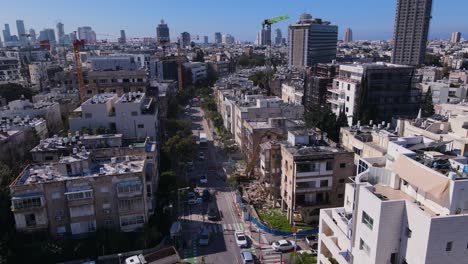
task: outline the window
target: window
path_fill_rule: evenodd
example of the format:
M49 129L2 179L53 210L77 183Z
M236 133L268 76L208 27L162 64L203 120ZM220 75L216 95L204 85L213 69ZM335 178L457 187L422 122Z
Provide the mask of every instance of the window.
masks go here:
M41 198L39 197L32 197L34 198L30 198L14 199L12 200L14 209L25 209L41 207L42 203L41 202Z
M71 217L77 217L94 215L94 206L92 205L82 205L80 206L74 206L69 208L70 216Z
M397 264L397 253L393 253L391 254L390 263L393 264Z
M346 114L347 113L349 112L349 108L347 106L345 109Z
M138 112L136 111L132 111L131 114L133 116L138 116Z
M333 163L331 161L327 161L326 164L326 168L327 172L328 170L332 170L333 168Z
M320 187L328 187L328 180L320 180Z
M411 228L410 230L408 227L407 227L405 232L407 237L410 238L411 238L412 234Z
M107 226L109 226L113 225L113 221L111 220L105 220L105 225Z
M370 255L370 249L368 245L361 239L360 238L360 242L359 249L364 251L366 254Z
M85 113L85 118L92 118L92 113Z
M57 227L57 232L58 234L62 234L66 233L66 227L64 226L61 226Z
M109 188L106 186L102 186L104 187L101 187L100 191L104 193L105 193L109 192Z
M51 196L52 196L52 199L60 199L61 197L61 192L53 192Z
M345 196L342 194L338 194L338 198L341 199Z
M122 227L139 224L143 224L144 223L144 219L143 215L130 215L132 216L127 216L121 217L121 225Z
M344 183L345 181L345 179L339 179L338 183L339 182L340 183Z
M347 86L347 90L350 91L351 85L349 83Z
M365 224L371 231L373 228L373 219L364 211L363 210L362 219L362 223Z
M31 226L35 226L36 224L36 219L35 214L25 214L24 216L26 224L26 226L30 227Z
M349 102L349 96L347 96L346 99L347 102Z
M126 185L118 186L118 191L119 193L134 192L141 191L141 185L139 184L137 185L134 184L130 185Z
M141 210L142 208L142 199L140 198L135 198L131 199L126 199L120 200L118 201L119 211L128 211Z
M45 161L50 161L54 160L54 157L52 156L45 156Z
M69 193L65 194L67 195L67 199L68 201L75 200L88 199L93 197L92 191L90 189L89 191L77 192Z
M144 124L138 124L137 127L141 129L142 128L144 128Z
M446 249L445 249L447 252L452 251L453 242L451 241L450 241L446 243Z
M340 168L345 168L346 167L346 163L340 163Z

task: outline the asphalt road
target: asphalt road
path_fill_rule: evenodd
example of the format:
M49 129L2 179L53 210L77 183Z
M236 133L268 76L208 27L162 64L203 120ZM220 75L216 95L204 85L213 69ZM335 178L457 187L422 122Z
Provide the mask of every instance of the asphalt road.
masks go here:
M185 219L184 236L187 242L186 247L181 254L187 263L202 263L202 258L207 263L242 263L240 257L240 250L235 242L234 235L234 231L244 229L243 224L239 217L235 207L233 192L225 182L226 176L222 168L222 155L219 154L220 150L215 145L212 137L212 133L203 115L203 111L198 107L191 107L186 116L192 120L192 128L194 136L198 136L200 132L206 133L208 140L208 148L198 150L204 152L205 159L195 161L193 170L188 173L188 177L197 179L197 191L200 195L204 189L208 189L212 194L211 201L195 205L185 207L182 218ZM198 234L203 226L209 230L210 234L210 240L207 246L199 245ZM207 219L206 212L209 207L216 207L219 213L219 217L217 221L211 221ZM209 182L205 184L199 183L199 174L206 173Z

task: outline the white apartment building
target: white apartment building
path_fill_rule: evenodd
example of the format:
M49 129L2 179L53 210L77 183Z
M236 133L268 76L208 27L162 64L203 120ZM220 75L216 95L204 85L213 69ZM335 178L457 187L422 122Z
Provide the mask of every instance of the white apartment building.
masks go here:
M119 97L117 94L104 94L96 95L85 102L70 115L69 120L70 130L75 131L79 131L83 128L94 130L99 127L106 128L117 133L121 133L125 139L142 139L149 137L154 140L156 137L158 129L158 110L156 106L156 102L151 98L140 92L130 92Z
M291 104L301 105L303 103L304 91L304 87L303 83L293 83L287 84L289 83L283 83L281 86L281 94L283 102Z
M386 157L360 158L358 166L358 174L351 183L346 184L346 188L343 207L324 209L320 211L318 258L318 263L353 263L364 264L387 263L436 264L441 263L464 263L468 258L468 230L466 226L468 222L468 158L448 155L436 151L419 148L415 151L409 150L420 142L420 137L407 137L388 143L388 151Z
M423 92L431 91L432 95L432 100L434 104L449 103L458 103L466 99L467 95L467 85L461 84L456 84L451 82L447 80L440 80L436 82L426 82L420 84Z
M192 83L195 83L202 80L206 79L207 75L207 68L205 63L199 62L187 62L189 63L184 63L184 67L188 69L190 69L191 75L191 79Z

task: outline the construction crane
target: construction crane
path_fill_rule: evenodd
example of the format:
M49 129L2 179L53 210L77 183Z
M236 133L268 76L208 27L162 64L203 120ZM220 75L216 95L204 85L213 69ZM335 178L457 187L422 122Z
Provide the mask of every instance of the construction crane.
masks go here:
M84 84L82 68L80 55L80 51L81 47L83 47L85 43L85 40L81 40L77 38L77 33L78 32L74 31L75 39L73 43L74 56L75 60L76 71L78 83L80 103L84 103Z
M289 19L289 15L283 15L281 16L276 17L269 19L265 19L262 23L262 29L266 30L270 33L270 37L267 41L267 48L265 64L267 72L267 77L271 70L272 61L271 63L271 25L278 22Z
M270 130L269 130L265 132L259 137L258 141L255 146L253 151L252 156L246 168L246 176L251 178L254 174L254 170L259 156L260 149L260 145L265 142L262 142L264 138L269 136L274 135L278 138L276 139L282 139L283 135Z

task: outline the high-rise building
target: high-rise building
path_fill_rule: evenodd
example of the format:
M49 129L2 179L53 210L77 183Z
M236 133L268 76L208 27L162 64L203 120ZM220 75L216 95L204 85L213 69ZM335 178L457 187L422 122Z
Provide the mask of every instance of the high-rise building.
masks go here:
M451 43L459 43L461 38L461 32L453 32L451 36Z
M30 41L32 42L36 42L36 34L35 30L31 28L30 30L29 28Z
M4 24L4 28L5 28L3 31L3 38L5 42L7 42L11 40L11 34L9 24L5 23L7 24Z
M78 30L78 38L82 40L85 40L86 43L95 43L96 41L96 35L92 28L88 26L83 26L85 27L79 27Z
M353 40L353 33L351 29L352 28L347 28L345 32L344 41L346 43L352 42Z
M230 45L234 44L235 41L233 36L229 34L225 34L223 35L222 36L222 43L225 44Z
M397 0L396 14L393 39L394 43L392 54L392 63L417 66L423 63L426 51L426 47L431 16L432 0Z
M222 42L222 34L219 32L215 32L214 37L216 45L217 44L221 44Z
M125 30L120 30L120 34L119 43L124 44L126 43L126 37Z
M55 33L54 29L48 28L50 29L44 29L41 31L40 31L38 39L39 41L43 41L48 40L50 42L56 42Z
M275 36L274 41L275 39L274 43L275 42L274 44L278 46L280 46L282 43L282 33L280 29L276 29L275 32Z
M266 29L264 28L259 30L257 40L257 45L262 46L267 46L271 44L271 29Z
M161 20L161 23L157 26L156 30L157 36L157 41L159 44L163 44L171 42L170 41L170 36L169 29L168 25L163 21L165 20Z
M204 36L204 44L208 44L208 36Z
M336 58L338 34L338 26L334 25L327 21L323 21L319 18L314 18L314 20L310 14L303 13L300 17L299 21L295 24L289 25L289 34L288 38L289 48L289 66L300 67L312 66L318 63L325 63L330 62Z
M57 37L58 41L60 44L64 44L65 39L64 38L65 34L64 29L64 24L60 22L59 23L58 22L56 26L57 32Z
M16 20L16 24L17 28L18 37L21 43L25 43L27 42L27 38L25 29L24 22L23 20Z
M180 40L180 44L181 42L182 47L186 47L190 46L191 39L190 34L191 33L186 32L182 32L181 35Z

